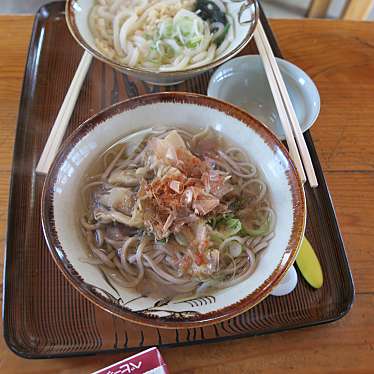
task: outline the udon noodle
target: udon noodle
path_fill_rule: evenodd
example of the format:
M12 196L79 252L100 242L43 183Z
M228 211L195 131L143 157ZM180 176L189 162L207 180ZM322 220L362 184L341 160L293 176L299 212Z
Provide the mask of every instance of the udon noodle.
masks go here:
M88 257L82 260L99 267L110 280L123 287L136 287L142 294L161 293L168 295L202 293L212 288L221 289L232 286L248 278L255 270L259 253L266 248L273 235L275 216L266 184L254 164L243 150L225 142L209 127L196 134L181 129L151 129L135 147L133 139L125 139L105 152L93 167L82 189L85 203L84 213L80 220L81 229L88 246Z
M89 16L89 26L94 38L96 46L103 55L121 64L144 69L167 72L195 68L207 64L224 53L234 38L234 26L232 18L227 12L226 5L220 0L96 0Z

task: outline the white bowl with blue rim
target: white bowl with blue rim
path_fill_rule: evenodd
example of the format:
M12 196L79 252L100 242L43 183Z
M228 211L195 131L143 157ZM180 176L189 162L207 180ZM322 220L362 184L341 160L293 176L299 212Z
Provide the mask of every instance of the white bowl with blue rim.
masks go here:
M246 55L231 60L219 67L211 77L208 88L208 95L231 103L244 109L257 119L263 123L281 139L285 139L284 135L277 111L261 59L260 55ZM293 64L283 59L277 58L277 62L284 80L303 133L313 125L317 118L320 110L320 97L316 86L310 77L302 70Z

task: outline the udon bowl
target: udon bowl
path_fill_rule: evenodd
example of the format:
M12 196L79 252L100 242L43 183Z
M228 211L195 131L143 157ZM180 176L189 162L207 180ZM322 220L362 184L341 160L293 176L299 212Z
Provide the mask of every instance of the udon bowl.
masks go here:
M95 45L94 38L90 29L88 19L90 10L95 0L67 0L66 5L66 19L68 27L71 33L76 40L82 47L96 58L118 70L123 73L149 83L157 85L169 85L178 83L202 73L223 63L233 57L243 49L251 39L257 23L259 15L257 0L233 1L226 2L228 11L233 17L235 33L234 39L226 50L212 61L199 67L170 72L159 72L120 64L101 53Z
M109 107L86 121L64 142L46 178L42 196L42 222L45 238L54 261L67 279L82 295L101 308L119 317L132 322L162 328L186 328L203 326L229 319L251 308L264 299L281 280L296 258L304 232L306 217L305 197L301 181L286 149L266 127L246 112L229 104L210 97L186 93L161 93L134 98ZM241 147L258 166L269 189L272 206L277 216L273 238L268 246L261 254L254 273L247 279L229 288L210 292L203 296L160 298L142 295L134 289L121 287L108 280L98 267L81 261L86 255L86 244L81 233L79 223L82 183L90 166L111 145L133 133L159 127L184 128L192 132L201 130L207 126L211 126L227 140Z

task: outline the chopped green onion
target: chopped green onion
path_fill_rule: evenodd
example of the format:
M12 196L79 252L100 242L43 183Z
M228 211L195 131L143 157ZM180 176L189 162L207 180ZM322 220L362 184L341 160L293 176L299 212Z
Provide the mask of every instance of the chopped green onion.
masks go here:
M238 234L242 230L242 226L241 221L231 214L227 214L219 217L212 217L206 222L211 226L213 230L210 235L211 240L219 243L231 236Z
M226 238L227 238L236 234L241 231L242 225L239 219L230 217L227 217L219 222L217 226L217 230Z
M202 40L202 37L198 36L200 37L196 37L189 40L186 44L187 48L192 49L193 49L197 48L200 44Z
M265 221L260 227L256 228L250 228L246 227L245 223L243 221L243 229L242 231L247 235L254 237L267 235L270 231L271 227L271 221L268 216Z
M161 39L164 38L172 38L174 33L173 24L171 19L164 21L159 24L159 35Z
M236 241L232 241L229 245L229 252L231 256L235 258L239 256L240 256L241 252L242 254L243 247L240 243Z
M223 31L215 38L212 40L216 43L217 47L223 42L227 34L230 27L230 23L227 23L224 27Z
M220 233L216 231L212 231L210 234L210 240L218 244L221 244L224 240L225 239L223 235Z

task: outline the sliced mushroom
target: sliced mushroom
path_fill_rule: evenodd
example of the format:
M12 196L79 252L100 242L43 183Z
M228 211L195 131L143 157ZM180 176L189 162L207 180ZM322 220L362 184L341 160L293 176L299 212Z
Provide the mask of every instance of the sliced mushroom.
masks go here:
M136 170L124 170L116 169L110 174L109 179L109 183L114 184L118 184L125 187L134 187L139 185L139 178L136 174Z

